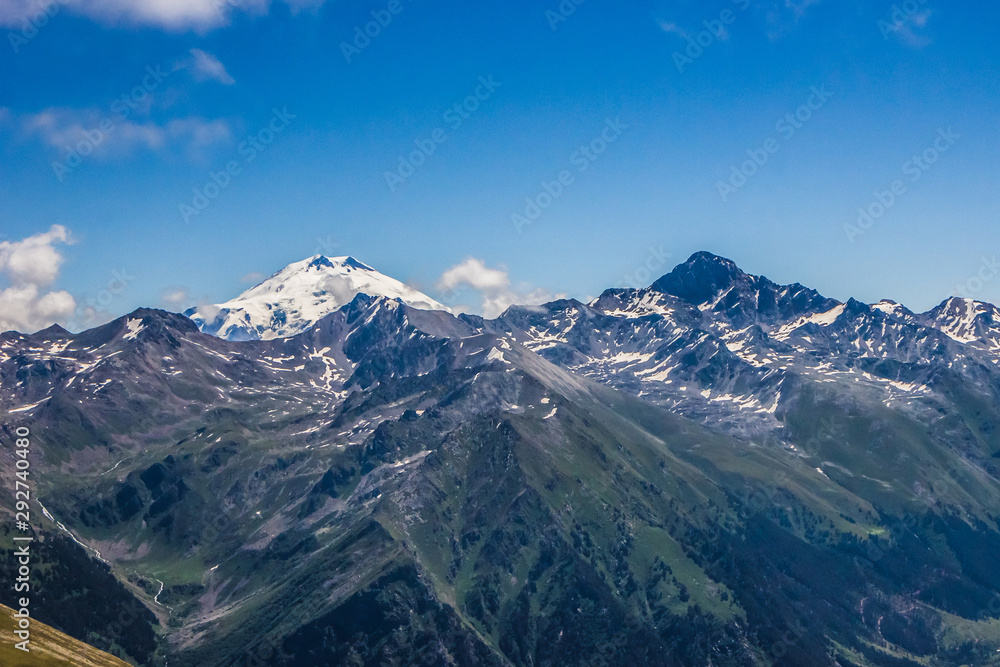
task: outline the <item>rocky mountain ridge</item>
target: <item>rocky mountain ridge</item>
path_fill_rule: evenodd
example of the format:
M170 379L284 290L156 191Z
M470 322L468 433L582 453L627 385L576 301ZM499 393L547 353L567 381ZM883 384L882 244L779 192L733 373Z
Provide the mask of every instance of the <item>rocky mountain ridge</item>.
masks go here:
M999 664L1000 590L1000 383L994 310L955 300L920 316L893 304L838 303L800 286L782 286L742 273L729 261L702 253L644 290L609 290L588 305L571 300L511 309L495 320L411 307L394 298L358 295L296 336L238 342L207 335L185 316L144 309L79 335L55 327L33 335L0 334L0 404L5 432L26 423L37 436L34 484L48 517L38 521L43 535L70 534L87 548L57 552L73 566L104 560L123 588L158 619L162 641L145 665L317 665L344 664L928 665Z

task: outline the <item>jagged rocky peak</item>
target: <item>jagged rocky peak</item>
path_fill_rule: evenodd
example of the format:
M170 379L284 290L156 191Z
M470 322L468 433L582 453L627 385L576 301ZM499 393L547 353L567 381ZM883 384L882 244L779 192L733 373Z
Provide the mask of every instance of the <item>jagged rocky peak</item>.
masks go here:
M872 305L872 309L888 315L899 317L908 317L914 314L906 308L906 307L895 301L890 299L883 299Z
M742 278L748 277L733 261L702 250L694 254L685 262L679 265L652 285L653 289L678 297L697 305L713 301L717 294L733 285Z
M679 298L703 310L709 310L726 318L736 326L742 327L758 323L773 324L806 315L828 312L841 305L838 301L824 297L817 292L799 284L779 285L764 277L745 273L731 260L706 252L699 252L654 283L651 289Z
M1000 310L992 304L962 297L951 297L921 316L929 325L942 331L952 338L963 343L986 342L992 347L1000 340Z
M32 335L37 339L42 340L60 340L73 337L71 333L63 327L56 323Z
M989 303L961 297L950 297L927 313L927 315L936 319L973 319L980 316L989 317L995 316L998 312L997 307Z

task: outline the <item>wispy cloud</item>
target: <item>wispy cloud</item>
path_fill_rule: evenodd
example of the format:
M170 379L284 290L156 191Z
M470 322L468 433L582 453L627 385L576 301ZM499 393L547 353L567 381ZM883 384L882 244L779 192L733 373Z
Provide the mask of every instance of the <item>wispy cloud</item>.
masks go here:
M256 284L262 281L267 277L264 273L258 272L252 272L247 274L246 274L240 278L240 282L245 284L250 283Z
M675 22L665 21L659 21L660 28L665 32L676 36L681 39L688 41L692 40L691 33ZM716 39L723 41L728 41L730 36L728 29L720 21L713 24L704 24L698 28L703 32L707 31Z
M215 81L224 85L233 85L235 81L221 61L214 55L197 48L191 48L190 57L178 63L177 68L188 70L196 81Z
M889 21L879 21L879 28L886 40L892 37L908 46L916 48L921 48L929 45L933 42L927 34L927 27L933 15L933 11L929 9L908 13L895 9Z
M687 39L689 33L677 24L673 22L661 21L660 24L660 28L665 32L676 35L683 39Z
M566 296L562 294L554 294L542 288L534 288L524 285L513 288L506 268L492 268L487 266L484 261L471 257L444 272L437 282L437 287L440 291L453 293L462 289L470 289L478 295L480 302L475 308L487 318L497 317L511 305L538 305ZM460 305L455 310L464 310Z
M796 17L801 17L805 14L807 9L811 6L819 4L823 0L785 0L785 7L793 12Z
M161 296L161 301L170 307L174 308L178 308L187 304L192 300L186 288L179 287L177 288L169 288L164 291Z
M820 4L824 0L771 0L770 4L766 6L765 13L767 24L767 34L770 41L775 41L794 31L798 26L799 22L806 16L810 8Z
M54 225L46 232L34 235L19 241L0 242L0 274L6 279L8 286L0 291L0 331L15 330L23 332L33 332L55 323L66 323L75 310L76 306L75 300L67 291L56 291L47 289L58 277L64 258L57 246L72 243L69 230L60 225Z
M68 154L82 143L87 143L87 154L102 157L131 154L136 148L155 151L180 150L195 158L201 157L205 148L232 140L233 131L228 121L221 119L208 120L198 117L175 118L162 123L121 119L112 114L105 114L96 109L52 108L29 114L8 114L6 124L12 124L25 135L36 138L49 147Z
M151 25L171 30L207 30L228 24L234 13L241 12L262 14L268 11L273 0L1 0L0 5L0 25L18 27L44 9L57 6L65 7L67 11L111 24ZM278 0L295 10L321 6L325 0Z

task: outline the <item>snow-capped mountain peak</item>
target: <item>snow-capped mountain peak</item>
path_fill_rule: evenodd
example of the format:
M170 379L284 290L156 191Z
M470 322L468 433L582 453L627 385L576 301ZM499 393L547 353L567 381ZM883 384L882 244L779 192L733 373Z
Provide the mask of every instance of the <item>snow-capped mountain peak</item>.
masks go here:
M1000 309L989 303L958 297L951 297L927 313L923 315L930 325L942 331L955 340L965 343L984 342L990 347L1000 347Z
M212 306L201 306L184 312L205 332L229 340L265 340L296 335L309 328L322 318L349 303L359 294L396 299L414 308L447 311L446 307L422 293L349 256L331 257L318 255L291 264L229 302Z

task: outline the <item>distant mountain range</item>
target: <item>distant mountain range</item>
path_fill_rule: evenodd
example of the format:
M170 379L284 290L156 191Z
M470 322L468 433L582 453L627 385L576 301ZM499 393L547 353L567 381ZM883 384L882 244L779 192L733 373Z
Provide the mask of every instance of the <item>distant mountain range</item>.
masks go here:
M29 424L37 440L32 480L46 517L37 523L51 569L114 579L86 589L150 611L116 633L103 621L52 612L81 604L67 577L46 590L68 592L45 608L52 626L144 665L842 665L999 665L1000 656L1000 316L991 304L953 298L921 315L894 303L837 302L801 285L780 286L709 253L698 253L645 289L610 289L588 304L572 300L510 308L495 320L459 314L350 258L315 257L287 268L228 304L182 316L146 308L79 335L60 329L0 335L0 412L8 442L16 425ZM0 491L0 509L13 507L7 484ZM4 448L0 460L12 470L12 453Z

